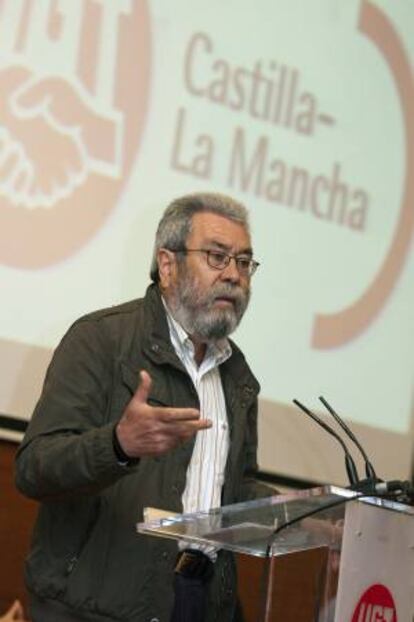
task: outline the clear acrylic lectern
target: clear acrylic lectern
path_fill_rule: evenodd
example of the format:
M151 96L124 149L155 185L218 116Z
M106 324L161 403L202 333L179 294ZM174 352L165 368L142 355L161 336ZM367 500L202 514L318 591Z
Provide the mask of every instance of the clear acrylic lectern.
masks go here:
M138 524L138 532L185 541L192 544L217 547L264 560L254 622L342 622L346 620L366 620L364 610L358 618L358 601L366 583L376 583L375 573L368 573L370 550L381 551L380 543L390 543L384 550L386 564L391 570L393 549L397 546L395 563L412 577L411 588L414 584L414 508L390 501L371 497L363 497L351 490L330 486L306 490L223 507L206 512L167 516ZM402 616L395 619L411 620L412 598L399 591L408 604L401 604ZM345 540L349 550L353 550L352 559L347 555L347 568L343 563L342 547ZM392 571L378 572L378 580L389 585ZM347 617L343 618L344 605L340 601L340 591L348 607ZM363 554L358 562L358 549ZM377 561L375 570L381 570ZM403 551L407 559L403 563ZM402 545L395 542L403 539ZM399 598L397 593L393 602ZM389 590L392 596L392 584Z

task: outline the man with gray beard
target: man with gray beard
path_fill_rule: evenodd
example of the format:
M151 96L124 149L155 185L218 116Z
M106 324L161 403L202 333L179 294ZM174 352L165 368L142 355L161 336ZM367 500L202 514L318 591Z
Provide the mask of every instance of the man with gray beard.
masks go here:
M233 556L223 551L190 548L185 544L136 534L135 526L148 506L175 512L195 512L272 493L255 481L257 438L257 398L259 387L238 347L227 338L238 325L249 303L251 277L256 270L245 207L227 196L205 193L185 196L170 203L158 225L151 271L152 282L144 298L87 315L74 323L57 348L46 377L45 385L17 457L17 485L23 493L42 502L26 567L26 579L31 598L31 622L170 622L229 622L238 619Z

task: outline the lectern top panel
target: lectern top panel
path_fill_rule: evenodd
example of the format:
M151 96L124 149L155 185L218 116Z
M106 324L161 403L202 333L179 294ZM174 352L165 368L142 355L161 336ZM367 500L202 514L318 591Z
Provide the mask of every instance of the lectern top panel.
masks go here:
M207 545L262 557L270 555L275 556L319 546L340 547L342 536L341 526L346 502L358 496L356 492L331 486L327 486L291 493L223 507L200 513L164 516L144 523L138 523L138 532L186 541L188 544Z

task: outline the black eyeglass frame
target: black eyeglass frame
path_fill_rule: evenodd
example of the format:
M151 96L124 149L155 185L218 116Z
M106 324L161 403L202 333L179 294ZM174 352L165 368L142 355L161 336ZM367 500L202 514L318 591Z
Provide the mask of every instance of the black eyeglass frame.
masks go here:
M239 274L245 275L251 277L256 271L260 264L260 263L252 258L242 254L234 255L218 249L193 249L181 248L179 249L168 249L170 252L188 254L186 253L197 252L205 253L207 264L212 268L220 271L225 269L230 263L231 259L234 259ZM215 265L210 261L213 255L219 255L223 257L223 265ZM245 269L239 262L246 262L248 265Z

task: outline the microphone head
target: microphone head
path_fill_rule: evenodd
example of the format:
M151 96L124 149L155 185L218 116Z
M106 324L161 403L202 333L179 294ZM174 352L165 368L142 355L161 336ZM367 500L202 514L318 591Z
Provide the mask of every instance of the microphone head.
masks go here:
M337 440L342 446L345 456L345 464L349 482L352 488L358 484L359 480L358 472L354 461L344 441L339 434L318 416L296 399L293 399L293 403L299 407L304 413L310 417L320 426Z
M367 455L364 449L354 434L351 429L333 408L322 395L319 399L336 421L339 424L346 434L359 450L364 460L365 466L365 470L367 478L377 482L377 478L378 479L374 468Z

